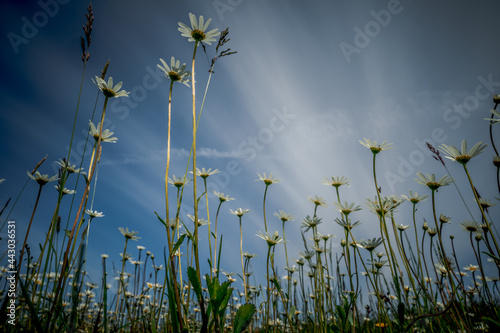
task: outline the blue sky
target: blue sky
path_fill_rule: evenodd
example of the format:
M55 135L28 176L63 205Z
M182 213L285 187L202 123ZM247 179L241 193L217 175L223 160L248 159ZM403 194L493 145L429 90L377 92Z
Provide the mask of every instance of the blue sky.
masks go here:
M376 216L367 211L364 200L375 197L370 152L357 141L364 138L393 142L395 147L378 155L377 172L383 195L404 195L410 190L429 195L427 188L414 182L416 171L444 176L446 170L430 156L424 142L432 140L435 146L443 143L458 146L464 138L472 145L481 140L489 144L487 118L493 105L491 95L500 91L500 73L498 67L497 16L500 5L497 1L325 1L255 1L241 0L195 1L150 1L146 3L127 1L94 2L94 21L90 60L86 68L75 137L74 164L95 105L97 115L102 111L102 97L96 102L97 90L91 80L110 58L109 74L129 92L131 97L110 102L106 123L119 139L117 143L104 145L93 208L104 213L106 217L93 221L89 243L88 271L98 271L100 253L107 253L116 261L124 243L118 227L139 231L139 244L161 257L166 237L153 212L165 212L163 181L166 156L168 81L157 72L158 58L191 61L193 45L177 32L178 22L189 23L188 12L213 18L209 28L229 29L229 47L239 53L216 62L198 132L198 166L223 171L209 180L211 187L236 199L222 205L218 228L224 235L223 269L239 272L238 219L227 211L240 207L252 210L244 218L244 251L259 253L253 268L265 263L264 243L254 235L263 228L262 203L264 184L256 181L258 173L271 172L283 182L271 186L268 193L267 216L271 230L281 230L280 221L271 215L281 209L295 216L295 221L287 225L288 251L293 259L303 247L299 231L301 222L314 208L306 197L320 195L330 204L318 211L323 220L320 232L337 234L336 250L343 231L335 224L334 189L321 184L326 176L346 176L351 185L341 189L342 200L359 204L364 209L353 217L363 223L354 230L358 239L375 237L379 231ZM2 34L0 108L1 177L0 206L12 197L8 212L27 179L26 173L44 156L49 155L40 172L55 175L54 161L67 155L83 68L79 43L87 1L2 1L0 27ZM191 143L190 88L176 84L173 96L171 174L183 175ZM452 185L438 192L438 210L453 219L448 229L460 242L469 239L458 224L470 218ZM494 183L493 150L490 146L468 165L480 194L494 202L497 194ZM33 249L43 239L55 205L56 191L49 186L45 187L29 240ZM17 221L19 240L30 218L38 186L31 180L8 219ZM207 46L208 57L200 50L197 55L197 85L199 102L208 77L209 60L213 57L214 47ZM449 161L448 167L469 206L474 207L473 197L460 166ZM399 208L397 223L411 224L410 206L407 202ZM429 201L422 204L418 222L432 221ZM463 266L475 263L468 247L463 248ZM188 184L184 213L191 208L192 186ZM211 195L210 213L214 215L218 201ZM497 206L490 211L494 221L498 214ZM76 203L84 189L79 186Z

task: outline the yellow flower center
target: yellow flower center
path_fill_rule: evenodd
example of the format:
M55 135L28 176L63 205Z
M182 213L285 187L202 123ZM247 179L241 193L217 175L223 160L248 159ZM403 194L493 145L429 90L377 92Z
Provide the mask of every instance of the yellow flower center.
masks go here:
M111 89L107 88L102 88L102 90L103 94L107 97L113 97L115 96L115 92Z
M439 183L435 182L428 182L426 185L432 190L437 190L441 185Z
M205 39L206 37L205 33L203 31L196 29L194 29L191 33L192 38L196 41L201 41Z
M465 165L471 158L471 156L467 155L463 155L456 157L456 161L460 163Z
M181 78L178 73L174 71L170 71L168 74L169 77L171 81L177 81L181 80Z

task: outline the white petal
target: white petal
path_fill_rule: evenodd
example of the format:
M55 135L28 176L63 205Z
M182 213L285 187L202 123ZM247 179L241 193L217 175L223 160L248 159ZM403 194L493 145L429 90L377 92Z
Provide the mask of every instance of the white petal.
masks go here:
M191 13L189 13L190 20L193 31L194 29L198 29L198 25L197 20L195 15Z
M462 143L462 154L466 154L468 153L467 149L467 145L466 140L463 140Z
M112 88L112 89L115 93L119 91L123 84L123 83L121 80L116 86Z
M198 29L202 31L205 31L204 24L204 17L201 15L199 18L199 22Z

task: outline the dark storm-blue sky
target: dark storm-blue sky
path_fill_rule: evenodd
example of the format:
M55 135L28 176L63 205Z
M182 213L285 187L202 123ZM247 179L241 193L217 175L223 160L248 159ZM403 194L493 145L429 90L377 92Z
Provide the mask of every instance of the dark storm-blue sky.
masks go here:
M471 146L478 141L488 142L486 118L492 105L491 98L478 98L476 91L491 93L483 82L492 81L497 94L499 90L497 27L497 1L357 1L217 1L119 1L93 2L95 18L90 60L85 74L75 140L76 144L83 140L98 92L90 79L99 74L106 60L111 59L108 75L124 83L123 89L133 92L127 102L118 99L108 113L109 125L120 140L104 147L94 208L107 215L92 226L89 248L89 264L105 252L116 258L123 240L118 226L140 231L141 242L160 255L166 238L153 212L164 212L163 178L166 146L167 81L152 74L160 57L168 61L171 56L189 63L193 46L177 30L177 21L188 23L188 12L214 19L209 27L230 28L230 47L239 53L217 62L203 113L199 133L199 166L227 172L213 179L213 187L237 199L225 204L219 222L224 233L226 270L238 269L238 253L229 250L236 246L238 235L237 218L227 213L230 208L249 208L253 211L245 217L245 243L249 252L258 252L263 242L253 235L263 228L261 203L264 184L255 181L258 172L272 172L283 181L269 189L268 219L280 208L296 216L296 221L289 225L290 256L295 258L302 247L298 230L302 219L313 210L306 196L321 195L330 205L322 211L324 233L343 234L333 222L336 213L331 202L335 199L333 190L321 184L325 176L347 176L352 186L343 190L343 200L360 204L375 195L371 172L371 153L357 142L363 138L394 142L396 148L379 155L379 174L383 194L406 194L409 189L425 195L427 189L413 181L417 171L444 175L444 170L420 147L434 135L444 143L458 146L466 138ZM0 129L2 154L0 204L16 197L27 178L26 173L46 154L50 155L40 171L53 175L53 161L66 156L82 73L79 42L87 2L73 0L61 5L26 43L12 45L13 34L23 36L23 25L45 9L36 1L4 1L1 5L2 51L0 55L1 84ZM172 173L180 176L184 171L190 146L190 89L180 85L174 88ZM496 193L490 182L494 174L491 146L469 165L483 196L493 201ZM457 203L457 191L450 186L440 191L442 212L451 217L456 237L467 237L457 225L468 217ZM46 189L30 241L38 242L46 231L55 200L55 190ZM16 219L21 231L29 219L38 185L31 181L9 219ZM207 78L208 65L214 49L207 46L208 56L197 52L197 85L200 97ZM378 229L376 218L365 209L357 217L363 224L358 229L358 238L372 237ZM448 164L467 200L472 203L472 195L458 165ZM400 223L409 224L408 207L402 207ZM358 50L347 57L341 46L347 44ZM454 107L469 103L472 111L459 113ZM392 9L394 13L381 24L376 18ZM272 223L272 230L281 228L276 218ZM97 115L102 108L102 98L96 104ZM278 118L281 130L271 130ZM429 202L420 211L429 214ZM155 86L146 90L145 82ZM238 173L230 174L236 164ZM364 37L365 44L355 44ZM368 37L358 36L360 30Z

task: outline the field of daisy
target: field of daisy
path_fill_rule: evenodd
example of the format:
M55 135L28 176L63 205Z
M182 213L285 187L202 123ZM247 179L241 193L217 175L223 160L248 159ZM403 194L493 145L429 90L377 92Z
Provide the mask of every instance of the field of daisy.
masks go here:
M164 252L153 254L144 246L135 244L142 236L136 231L119 227L124 248L117 248L121 261L115 265L105 253L101 257L99 281L90 279L86 268L88 243L92 233L91 225L105 214L93 209L101 154L106 154L106 145L117 141L112 130L105 128L108 104L114 100L129 98L127 84L107 75L108 63L92 81L97 92L95 113L89 123L84 155L76 166L70 163L74 137L67 138L70 150L56 162L60 168L57 175L42 174L45 157L27 175L27 182L36 182L38 187L26 234L16 234L16 224L8 218L20 199L0 203L0 232L5 233L5 252L1 254L0 330L6 332L402 332L494 332L500 329L500 237L492 213L495 203L480 196L468 166L479 155L489 150L495 156L489 168L496 168L497 177L489 183L500 196L500 157L494 142L493 129L500 120L500 95L492 95L487 141L467 145L465 139L458 147L444 144L426 147L443 170L440 175L417 172L415 176L420 190L400 196L382 194L378 161L396 144L360 138L359 143L365 147L373 182L371 193L363 206L343 199L350 180L340 175L327 177L323 183L331 188L337 214L333 224L337 235L320 233L318 226L323 223L321 208L326 205L326 200L318 196L309 197L311 210L296 218L284 210L270 211L266 207L270 193L282 181L271 173L256 173L255 178L262 186L262 229L252 238L262 244L260 256L265 258L264 276L257 276L253 264L256 254L244 251L245 220L250 210L242 207L228 212L238 221L239 234L232 236L239 240L239 271L229 273L224 266L224 239L218 222L232 196L209 189L208 182L220 170L204 168L197 163L197 136L204 123L200 121L214 69L220 60L237 52L230 49L229 31L211 27L211 20L189 13L189 24L178 22L178 31L192 50L192 59L186 63L174 58L160 59L157 65L169 82L167 113L169 121L165 125L166 161L164 168L164 211L152 213L164 232ZM173 127L172 115L177 85L192 92L192 124L183 130L192 133L191 149L182 176L171 172L171 143ZM453 224L437 207L445 194L439 189L456 185L447 167L452 163L459 166L462 172L453 174L466 180L474 200L463 199L455 204L466 208L469 213L464 222ZM43 243L32 245L30 232L39 202L49 186L56 186L58 194L51 216L36 217L48 221ZM94 17L91 4L87 11L81 42L83 67L81 92L90 55ZM360 224L356 216L361 209L370 211L378 222L378 233L369 239L360 239L356 231ZM287 250L290 221L300 224L301 251L297 254ZM208 81L196 79L197 56L211 54ZM468 242L458 245L448 231L451 227L467 234ZM457 247L473 252L474 262L464 262L457 254ZM411 205L411 214L402 217L398 210L399 205ZM267 221L272 218L280 223L281 229L276 231ZM424 201L430 203L430 212L419 209ZM187 209L190 213L188 221L180 212Z

